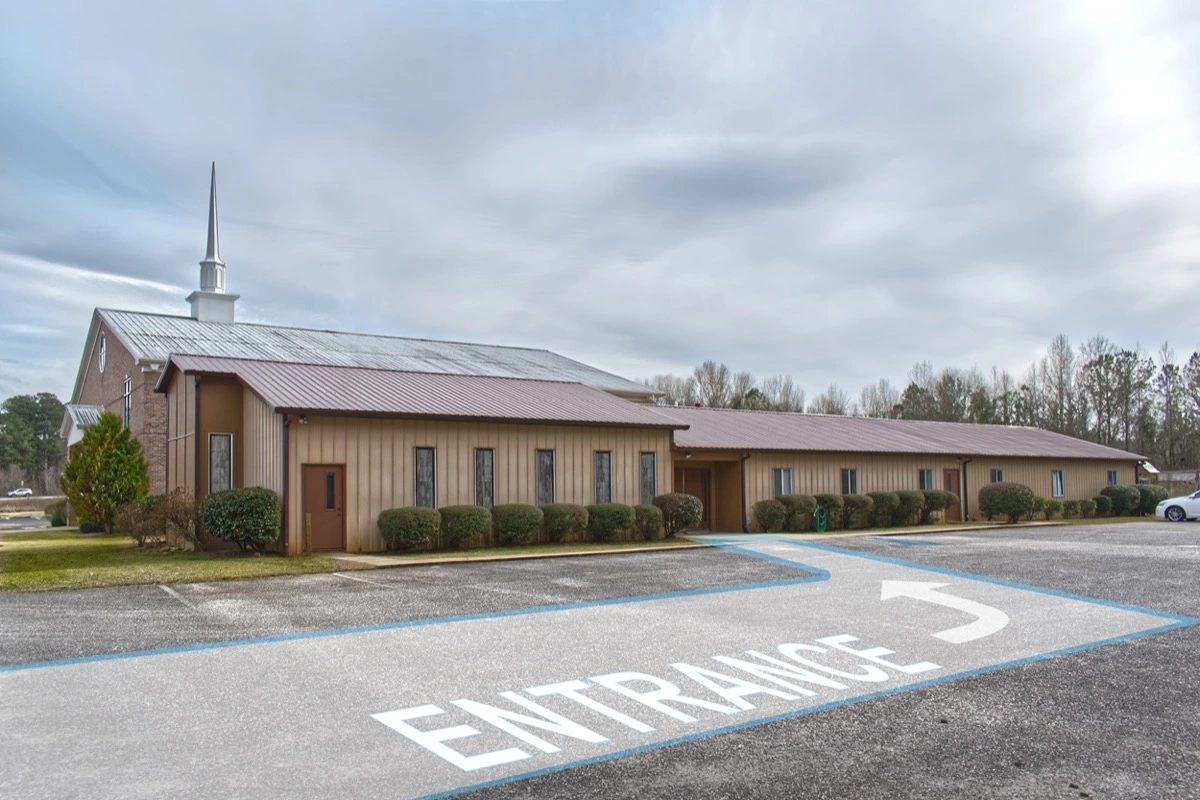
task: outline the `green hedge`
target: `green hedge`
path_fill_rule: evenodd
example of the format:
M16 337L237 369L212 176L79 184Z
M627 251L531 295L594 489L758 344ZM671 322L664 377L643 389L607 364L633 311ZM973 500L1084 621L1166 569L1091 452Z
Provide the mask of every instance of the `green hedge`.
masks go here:
M921 515L921 524L929 524L932 520L933 513L947 510L959 503L959 497L951 492L943 490L928 490L923 492L925 499Z
M1063 517L1067 519L1079 517L1081 514L1081 502L1078 500L1066 500L1063 504Z
M81 519L79 525L79 532L84 534L101 533L106 532L104 526L100 524L87 519Z
M783 530L790 533L803 533L811 530L813 516L818 503L812 495L802 494L791 494L776 498L785 508L785 517L783 523Z
M510 545L527 544L534 541L545 525L545 513L543 509L533 505L523 504L501 504L492 508L491 517L496 537L501 544Z
M782 532L788 511L784 504L775 498L756 502L753 506L752 510L755 523L759 531L765 533L777 533Z
M703 517L703 508L700 500L692 495L681 493L669 493L656 496L652 503L663 513L663 525L667 537L674 537L679 531L688 529L697 525Z
M1009 523L1015 523L1021 518L1031 515L1035 507L1035 497L1032 489L1022 484L1009 482L999 482L986 485L979 490L979 511L990 521L998 517L1006 517Z
M635 520L635 512L631 506L613 503L587 505L588 523L588 531L594 541L601 542L610 542L615 540L620 532L633 530Z
M916 490L903 490L897 492L898 506L893 518L893 525L903 526L916 524L920 519L925 503L925 496L923 492Z
M488 534L492 528L492 514L485 507L473 505L452 505L439 509L441 520L440 529L442 546L448 549L459 548L472 538Z
M637 534L647 541L658 538L660 532L663 528L663 517L662 512L657 506L646 504L641 504L633 506L635 516L634 529Z
M390 550L405 551L418 549L431 546L436 540L441 524L441 515L436 509L425 507L403 507L382 511L377 519L377 526L386 545Z
M1143 515L1153 515L1159 503L1169 498L1169 493L1166 488L1158 485L1146 484L1138 484L1137 488L1139 489L1141 497L1137 512Z
M1111 502L1111 513L1115 516L1124 516L1137 514L1141 503L1141 492L1138 486L1122 485L1105 487L1100 494L1109 498Z
M281 509L279 496L271 490L259 487L249 487L225 490L208 495L200 505L199 517L204 530L213 537L236 543L243 550L263 551L267 545L277 542L281 529Z
M874 504L873 499L867 495L843 495L844 519L845 527L849 529L864 529L870 527L872 519Z
M1035 516L1040 515L1045 513L1047 508L1047 499L1036 495L1034 495L1030 511L1026 515L1026 520L1032 520Z
M826 529L830 531L842 528L844 524L844 501L842 495L834 494L815 494L814 498L819 506L826 510L827 520Z
M1050 499L1045 502L1044 511L1046 519L1049 520L1053 519L1055 515L1062 511L1063 503L1055 499Z
M1106 516L1112 513L1113 507L1113 502L1111 497L1104 495L1099 495L1093 499L1096 516Z
M900 499L897 492L873 492L866 495L874 502L871 518L871 526L876 527L888 527L894 524L900 507Z
M1097 502L1093 499L1084 499L1079 502L1081 517L1092 517L1096 515L1097 511Z
M582 533L587 530L588 514L585 506L574 504L557 503L540 506L544 516L542 528L548 542L560 542Z

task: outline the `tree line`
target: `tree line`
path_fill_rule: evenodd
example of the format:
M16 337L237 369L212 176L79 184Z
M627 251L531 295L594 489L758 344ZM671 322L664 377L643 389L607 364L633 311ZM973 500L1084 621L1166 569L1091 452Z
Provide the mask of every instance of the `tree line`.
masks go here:
M34 395L11 396L0 404L0 467L6 474L2 476L6 488L18 478L38 494L57 494L59 476L65 456L65 444L59 434L65 408L54 394L45 392Z
M914 364L902 389L884 378L861 389L856 399L835 383L806 402L806 393L787 374L756 380L750 372L734 372L725 365L706 360L689 375L660 374L640 382L662 393L657 402L664 405L720 407L886 418L1029 426L1143 454L1160 469L1200 468L1200 352L1179 358L1167 343L1150 355L1138 345L1127 349L1098 334L1075 348L1064 334L1051 341L1044 355L1030 364L1019 379L1006 370L947 367L937 370L928 360Z

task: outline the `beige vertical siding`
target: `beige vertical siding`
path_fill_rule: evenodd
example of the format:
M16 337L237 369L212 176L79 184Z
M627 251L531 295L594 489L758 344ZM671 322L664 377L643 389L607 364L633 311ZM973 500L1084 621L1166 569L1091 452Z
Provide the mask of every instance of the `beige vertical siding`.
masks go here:
M243 458L242 485L264 487L281 494L283 489L282 466L282 445L283 423L281 415L272 412L269 406L251 391L243 391L243 438L241 450Z
M166 393L168 408L166 482L168 490L183 489L192 493L196 492L195 457L195 383L193 377L176 372L171 380Z
M436 447L436 494L438 506L474 503L475 448L495 449L495 503L534 503L534 450L555 450L555 501L584 504L594 503L593 452L606 449L613 452L612 501L630 504L639 503L639 459L643 450L657 453L657 491L666 491L672 482L669 431L596 427L412 421L308 415L308 425L293 424L289 429L289 516L291 552L298 552L303 543L302 468L304 464L346 465L346 541L350 552L372 552L384 549L375 521L383 509L412 505L414 492L414 447Z
M1123 484L1136 482L1136 462L1098 461L1078 459L1024 459L976 457L967 465L967 493L969 515L978 518L978 491L989 482L992 468L1004 470L1004 481L1028 485L1035 494L1047 498L1052 496L1051 471L1061 469L1064 474L1064 496L1060 500L1077 500L1095 497L1108 483L1108 471L1115 470L1118 474L1118 482Z
M229 433L233 435L233 467L232 486L237 487L243 486L243 460L241 456L245 449L243 438L243 389L237 379L221 376L206 375L201 377L198 387L198 430L195 439L200 451L196 497L198 501L207 496L209 487L209 433Z

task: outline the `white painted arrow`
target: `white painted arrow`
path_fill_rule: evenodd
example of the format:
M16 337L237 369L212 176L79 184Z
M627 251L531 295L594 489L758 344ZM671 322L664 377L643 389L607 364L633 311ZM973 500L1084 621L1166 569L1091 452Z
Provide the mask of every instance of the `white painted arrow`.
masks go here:
M1008 615L996 608L964 598L935 591L948 584L924 582L883 580L881 590L881 600L904 596L933 603L969 613L977 617L976 621L957 627L934 633L935 637L954 644L960 644L988 636L1001 630L1009 623Z

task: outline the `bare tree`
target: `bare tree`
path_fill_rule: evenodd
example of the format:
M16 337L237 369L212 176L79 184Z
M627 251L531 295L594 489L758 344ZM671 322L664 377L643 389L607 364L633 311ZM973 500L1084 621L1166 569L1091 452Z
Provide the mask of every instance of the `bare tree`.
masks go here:
M791 375L778 375L765 378L761 382L760 391L772 409L777 411L802 412L805 407L805 391L795 386Z
M697 401L696 388L694 379L690 377L682 377L671 374L660 374L648 379L639 379L641 383L661 393L655 400L655 404L667 406L693 406Z
M829 389L813 398L808 407L808 413L846 416L849 409L849 395L835 383L830 385Z
M754 378L749 371L741 371L734 374L730 382L729 405L734 408L759 407L766 404L762 400Z
M719 408L728 407L731 399L731 378L729 369L724 363L718 365L714 360L707 360L695 369L694 376L699 402L705 406Z
M1062 433L1073 433L1076 428L1074 416L1077 406L1075 395L1076 356L1067 336L1059 333L1052 341L1040 366L1040 380L1043 390L1046 414L1045 425L1047 429Z
M857 412L863 416L871 418L890 418L896 414L900 399L900 395L887 378L881 378L877 383L863 387L861 391L857 406Z

